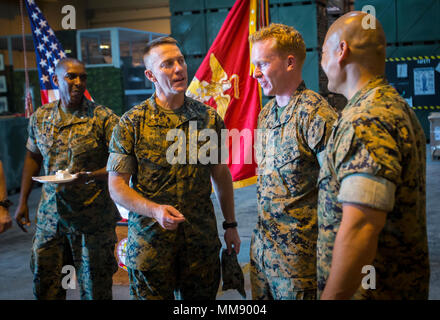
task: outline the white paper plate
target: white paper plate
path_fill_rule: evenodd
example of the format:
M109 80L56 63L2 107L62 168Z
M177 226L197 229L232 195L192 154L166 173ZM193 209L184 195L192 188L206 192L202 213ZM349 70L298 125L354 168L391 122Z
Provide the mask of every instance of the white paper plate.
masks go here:
M33 180L42 183L54 183L58 184L71 182L77 178L77 176L76 174L72 175L70 173L68 178L58 179L57 180L56 175L42 176L40 176L32 177Z

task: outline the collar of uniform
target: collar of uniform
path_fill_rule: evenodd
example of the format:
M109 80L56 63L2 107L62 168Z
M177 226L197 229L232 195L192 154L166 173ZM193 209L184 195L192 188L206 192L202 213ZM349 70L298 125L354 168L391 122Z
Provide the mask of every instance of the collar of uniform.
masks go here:
M354 105L355 107L361 98L362 98L369 93L369 91L379 86L387 85L388 84L386 79L385 76L375 76L365 84L362 88L358 90L355 94L348 102L344 110L345 111L353 107Z
M62 119L60 111L61 107L61 100L54 102L56 104L48 120L55 126L59 128L70 125L87 122L88 120L88 112L91 102L84 96L81 103L81 106L73 112L69 114L74 115L68 119ZM68 112L63 112L66 114Z
M146 101L151 107L151 114L148 121L148 126L155 126L168 127L169 125L167 120L168 118L166 114L159 108L155 100L156 95L155 93ZM181 113L179 113L179 121L176 126L179 126L188 121L195 119L203 119L199 111L193 106L194 100L185 96L184 98L184 102L181 108Z
M293 112L295 108L299 98L302 93L306 88L305 82L303 80L297 88L290 98L290 99L279 119L277 121L277 110L278 106L274 97L273 104L269 113L267 122L269 128L275 128L282 125L286 123L290 120L293 115Z

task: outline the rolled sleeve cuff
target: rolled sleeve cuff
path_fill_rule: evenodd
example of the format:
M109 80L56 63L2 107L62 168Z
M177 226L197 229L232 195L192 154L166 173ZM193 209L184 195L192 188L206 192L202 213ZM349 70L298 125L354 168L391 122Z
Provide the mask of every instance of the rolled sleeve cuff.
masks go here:
M395 194L396 188L395 184L384 178L363 174L352 174L343 179L341 185L338 197L338 201L344 203L353 203L367 206L376 209L389 212L393 209L395 200Z
M39 154L40 152L37 146L33 143L31 139L28 138L26 145L26 149L33 153Z
M129 173L132 174L135 172L136 165L136 161L134 157L133 156L114 153L110 153L107 164L106 170L109 172Z

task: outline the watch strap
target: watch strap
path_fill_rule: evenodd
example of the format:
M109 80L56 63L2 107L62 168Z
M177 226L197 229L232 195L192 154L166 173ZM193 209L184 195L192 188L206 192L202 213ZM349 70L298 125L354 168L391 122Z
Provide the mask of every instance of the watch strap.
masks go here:
M12 205L14 204L8 199L6 199L1 201L0 202L0 206L2 206L6 208L7 209Z
M223 223L223 229L234 228L238 226L237 222L236 221L228 223L225 220Z

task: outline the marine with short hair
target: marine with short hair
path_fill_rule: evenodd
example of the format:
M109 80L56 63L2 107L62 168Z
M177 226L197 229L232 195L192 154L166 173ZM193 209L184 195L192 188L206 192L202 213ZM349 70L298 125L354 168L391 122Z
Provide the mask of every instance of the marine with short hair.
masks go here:
M214 109L185 96L187 85L187 65L175 39L168 37L160 37L148 43L144 53L145 75L155 85L155 93L148 99L125 113L113 132L108 163L110 193L115 201L130 210L129 214L126 265L128 269L131 299L179 299L204 300L216 298L220 279L220 266L219 253L221 245L218 235L216 218L210 196L213 187L220 204L227 228L224 236L228 251L234 250L239 253L240 241L235 220L233 191L231 174L226 164L221 164L221 153L214 163L203 164L198 156L201 148L201 142L191 137L190 129L193 125L198 131L211 130L221 137L220 130L225 128L224 122ZM174 162L166 155L175 143L180 144L184 161ZM172 130L182 133L169 140L166 135ZM210 141L214 149L221 150L220 141ZM198 154L191 154L192 149Z
M55 175L58 170L68 170L70 174L75 175L73 181L64 183L44 183L40 202L38 207L36 231L33 240L31 263L35 299L66 299L66 288L62 288L63 266L72 265L76 270L81 299L112 299L112 275L118 270L114 254L114 247L117 239L115 231L116 223L120 217L108 191L106 165L111 134L119 118L108 108L88 100L84 96L87 78L87 74L83 63L73 58L65 58L58 62L53 79L59 90L60 99L42 106L30 117L28 130L29 136L26 146L27 150L24 162L19 203L15 213L15 218L19 226L26 232L25 225L30 226L27 202L32 189L32 176L38 176L42 166L46 175Z
M306 57L306 48L302 37L299 32L292 27L280 24L272 24L249 36L252 47L252 61L255 66L253 77L258 80L265 95L275 97L266 104L259 115L258 128L263 133L256 149L258 168L257 196L258 200L258 222L252 236L251 247L251 282L253 299L316 299L316 288L317 190L316 184L320 167L319 162L334 121L337 117L336 113L323 97L307 88L302 78L302 67Z
M346 14L335 21L328 31L325 39L321 65L329 80L328 90L345 95L348 101L329 139L323 164L319 177L318 223L319 231L317 246L318 291L321 299L427 299L429 291L429 261L426 222L426 142L422 128L413 110L385 78L386 38L380 22L376 19L375 28L363 28L363 21L376 18L366 13L355 11Z

